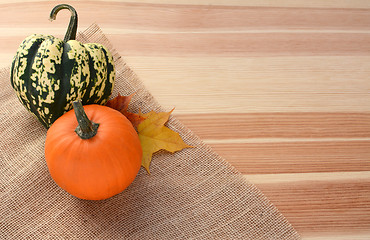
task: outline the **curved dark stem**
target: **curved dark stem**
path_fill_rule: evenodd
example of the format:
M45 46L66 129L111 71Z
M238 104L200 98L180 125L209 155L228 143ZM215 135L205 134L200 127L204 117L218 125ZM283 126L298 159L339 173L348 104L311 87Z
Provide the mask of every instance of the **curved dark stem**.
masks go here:
M67 4L59 4L53 8L50 14L50 21L52 21L56 19L56 16L59 11L63 9L67 9L71 12L71 16L69 24L64 40L64 42L66 42L70 40L75 40L77 31L77 27L78 19L76 10L71 6Z
M80 138L83 139L89 139L95 136L96 135L98 130L99 124L97 123L92 122L87 116L85 112L81 100L77 100L73 102L73 106L75 114L77 119L78 125L75 131Z

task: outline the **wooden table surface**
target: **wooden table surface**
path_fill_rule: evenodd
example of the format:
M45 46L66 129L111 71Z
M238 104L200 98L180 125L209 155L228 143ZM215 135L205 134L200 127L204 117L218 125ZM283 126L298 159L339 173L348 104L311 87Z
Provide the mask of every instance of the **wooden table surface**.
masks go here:
M97 23L128 64L137 74L160 103L168 109L175 107L174 115L196 133L217 152L225 158L257 186L286 217L304 239L370 239L370 1L366 0L310 0L252 0L248 1L236 0L141 0L109 0L105 1L63 1L74 6L79 14L79 29L83 30L93 23ZM56 22L47 21L50 11L59 1L46 1L10 0L0 2L0 67L8 67L20 42L31 33L43 33L63 37L71 14L66 10L59 13Z

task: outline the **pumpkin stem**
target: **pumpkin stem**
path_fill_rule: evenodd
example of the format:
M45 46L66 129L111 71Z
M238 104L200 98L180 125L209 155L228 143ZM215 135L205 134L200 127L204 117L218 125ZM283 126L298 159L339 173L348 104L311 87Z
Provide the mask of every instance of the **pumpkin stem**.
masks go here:
M80 138L85 139L89 139L93 137L97 134L97 132L99 125L100 124L90 121L85 112L82 104L81 100L77 100L73 102L73 106L74 110L78 123L78 125L75 131Z
M56 16L59 11L63 9L67 9L71 12L71 16L69 24L64 40L64 42L66 42L70 40L74 40L76 39L77 25L78 19L76 10L71 6L67 4L59 4L52 9L49 20L52 21L56 19Z

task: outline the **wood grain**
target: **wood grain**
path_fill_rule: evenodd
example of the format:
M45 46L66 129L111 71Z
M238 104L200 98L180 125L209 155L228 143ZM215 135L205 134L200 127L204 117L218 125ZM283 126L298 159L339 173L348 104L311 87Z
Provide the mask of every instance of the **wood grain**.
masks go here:
M328 240L333 235L339 236L345 235L347 239L357 239L358 235L367 238L370 231L368 224L370 220L370 211L367 203L370 197L370 175L367 179L355 180L345 180L343 181L339 178L334 181L324 181L312 179L308 179L305 181L297 181L273 184L272 182L268 183L257 184L262 191L269 193L269 197L274 204L279 208L296 228L299 232L310 232L311 237L318 236L326 236ZM307 219L313 219L308 222ZM335 234L332 232L335 228Z
M339 141L335 140L321 141L295 141L290 142L252 143L224 143L213 143L212 145L214 150L222 155L242 172L248 174L270 173L315 172L325 172L358 171L370 171L370 164L368 160L370 156L368 149L370 148L370 140L364 141Z
M295 139L311 140L330 139L336 139L341 138L349 140L352 139L370 138L370 113L329 113L325 112L321 113L317 112L283 113L279 113L243 113L225 114L223 115L214 113L200 114L177 114L176 117L195 132L201 137L208 140L231 139L255 139L266 138Z
M176 107L174 115L197 134L217 152L244 174L246 179L257 185L287 218L305 239L370 239L370 80L370 2L365 0L294 1L290 0L263 1L217 0L191 1L179 0L125 0L98 1L64 1L76 7L79 14L79 26L82 30L96 21L126 62L138 75L147 87L163 106L169 109ZM0 2L0 62L2 67L8 67L19 44L27 35L34 33L52 34L59 37L63 37L69 18L69 11L61 11L56 21L48 22L48 14L56 3L52 1L39 1L17 0Z

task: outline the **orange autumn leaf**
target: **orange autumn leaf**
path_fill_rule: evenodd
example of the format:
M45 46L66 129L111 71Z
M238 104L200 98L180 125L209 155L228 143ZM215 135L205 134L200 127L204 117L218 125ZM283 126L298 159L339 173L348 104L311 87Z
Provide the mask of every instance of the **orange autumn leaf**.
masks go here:
M128 111L128 106L134 94L132 94L128 96L121 96L118 92L118 96L110 100L106 103L106 107L107 106L121 112L132 124L135 128L143 121L145 120L145 117L138 114L132 113Z
M146 118L145 120L138 125L137 129L139 137L143 151L142 166L150 173L149 169L152 158L152 154L160 150L166 150L172 153L192 146L187 145L181 138L179 134L163 125L167 122L172 111L168 112L156 112L152 111L146 114L139 114Z

